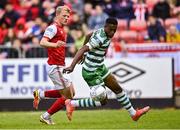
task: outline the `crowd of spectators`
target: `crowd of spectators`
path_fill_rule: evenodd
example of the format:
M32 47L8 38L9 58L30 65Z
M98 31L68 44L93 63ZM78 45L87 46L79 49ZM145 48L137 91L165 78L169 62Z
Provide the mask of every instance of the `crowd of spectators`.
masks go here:
M85 38L85 35L92 31L101 27L103 27L106 18L111 17L116 17L118 20L118 28L113 40L113 48L121 51L122 45L126 44L137 43L157 43L161 42L176 43L180 43L180 0L2 0L0 6L0 48L0 57L9 57L4 52L8 50L2 48L7 47L16 48L16 50L25 52L26 57L33 57L35 53L33 52L34 50L30 47L34 46L39 47L39 41L41 38L45 29L53 20L55 13L55 9L57 6L67 4L72 10L72 16L70 20L69 25L64 28L67 33L67 56L73 56L76 52L82 45ZM40 47L36 55L41 57L40 53L45 52ZM14 53L15 57L19 57L15 51ZM12 49L10 52L13 53Z

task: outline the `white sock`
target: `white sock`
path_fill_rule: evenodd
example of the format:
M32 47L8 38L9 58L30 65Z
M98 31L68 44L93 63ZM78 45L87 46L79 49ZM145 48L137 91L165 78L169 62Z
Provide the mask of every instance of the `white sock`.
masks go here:
M136 114L136 110L132 107L131 108L127 110L129 112L130 116L134 116Z
M71 105L73 105L75 107L94 107L101 106L101 103L98 101L94 101L90 98L83 98L85 99L71 100Z
M117 99L121 104L129 113L132 117L133 116L136 114L136 111L133 107L130 101L128 96L127 95L124 91L120 92L122 93L116 94Z
M51 115L47 112L43 113L42 116L46 119L50 118Z
M72 106L77 107L79 106L79 103L78 102L80 101L76 100L71 100L71 102L70 102Z

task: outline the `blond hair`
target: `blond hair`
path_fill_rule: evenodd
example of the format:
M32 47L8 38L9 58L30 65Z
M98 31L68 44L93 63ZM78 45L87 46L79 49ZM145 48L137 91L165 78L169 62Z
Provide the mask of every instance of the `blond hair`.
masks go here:
M68 6L64 5L65 6L58 6L56 9L56 14L60 14L62 12L60 11L64 11L63 10L68 12L69 14L71 11L71 10Z

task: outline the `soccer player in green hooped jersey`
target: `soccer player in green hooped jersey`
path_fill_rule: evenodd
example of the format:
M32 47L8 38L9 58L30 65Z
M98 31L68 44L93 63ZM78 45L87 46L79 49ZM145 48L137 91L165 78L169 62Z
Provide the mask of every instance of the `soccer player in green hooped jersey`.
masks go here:
M135 110L126 94L118 83L114 76L111 74L104 64L105 55L111 41L111 39L114 35L116 31L118 23L116 19L114 18L108 18L106 21L104 28L101 28L88 35L85 40L84 45L76 54L70 66L64 69L64 73L70 73L74 70L75 66L83 57L85 53L86 53L83 64L82 71L82 75L84 79L87 83L91 89L95 86L99 85L108 87L111 90L116 94L117 99L123 107L124 108L128 111L131 117L134 121L136 121L144 114L149 111L150 107L149 106L143 107L145 108ZM101 106L105 104L106 104L106 102L107 98L101 101L96 101L91 98L85 98L87 99L72 100L68 99L69 106L68 111L71 116L74 109L74 107L92 107Z

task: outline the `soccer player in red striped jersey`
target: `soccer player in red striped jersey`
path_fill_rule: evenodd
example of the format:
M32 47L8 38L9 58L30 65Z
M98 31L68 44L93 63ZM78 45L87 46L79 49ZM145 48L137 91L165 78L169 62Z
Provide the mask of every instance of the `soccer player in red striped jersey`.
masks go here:
M40 116L40 121L44 123L49 125L53 125L54 123L51 118L52 115L61 109L65 106L66 106L67 116L70 121L71 119L73 108L68 106L70 105L65 103L67 99L72 99L74 95L74 88L72 82L68 74L63 74L62 71L65 65L65 52L66 38L66 34L63 28L64 25L67 25L70 15L71 11L69 7L67 6L60 6L56 8L56 15L53 23L47 27L41 40L40 43L41 46L47 48L48 55L47 68L47 72L54 85L56 89L55 90L51 90L45 91L35 90L33 94L34 98L33 105L35 109L38 109L38 104L39 106L40 99L49 98L57 98L57 99L47 111Z

